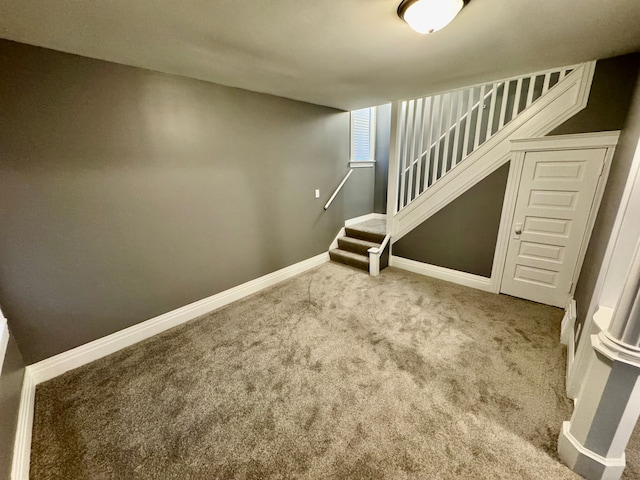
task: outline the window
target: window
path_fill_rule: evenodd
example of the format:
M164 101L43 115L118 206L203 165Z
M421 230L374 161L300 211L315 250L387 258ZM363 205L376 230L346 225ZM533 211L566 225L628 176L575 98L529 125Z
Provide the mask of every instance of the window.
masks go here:
M351 111L351 167L358 163L362 166L374 163L375 141L375 107Z

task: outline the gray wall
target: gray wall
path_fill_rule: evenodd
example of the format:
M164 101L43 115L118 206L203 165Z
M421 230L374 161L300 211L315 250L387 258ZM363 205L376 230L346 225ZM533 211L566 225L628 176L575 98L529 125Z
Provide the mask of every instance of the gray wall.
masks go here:
M356 168L345 187L345 218L347 219L371 213L386 213L386 201L388 174L391 110L391 104L377 106L376 115L375 152L374 157L376 162L373 168Z
M375 157L376 161L375 168L374 209L375 213L386 214L387 202L388 169L389 165L389 152L391 121L391 104L377 106L376 129L376 136Z
M629 103L630 107L612 163L607 184L588 247L574 296L577 307L577 316L576 331L584 324L604 255L618 210L628 175L640 134L640 77L635 81L635 91L633 97Z
M466 272L490 278L507 178L510 164L507 163L477 184L395 243L393 245L393 255L421 262Z
M587 107L583 110L552 131L550 135L572 134L579 133L616 130L622 129L628 111L640 59L640 54L636 53L602 60L597 62Z
M322 205L347 171L349 152L349 113L308 104L0 40L0 302L27 363L38 361L326 251L344 220L343 196L325 213ZM315 188L321 189L321 199L314 199Z
M375 172L373 167L355 168L352 174L344 187L343 195L344 201L344 215L345 219L350 219L369 214L373 212L374 198L374 188Z
M9 479L11 467L15 434L16 430L22 383L24 372L24 363L22 357L15 341L11 335L0 375L0 479Z

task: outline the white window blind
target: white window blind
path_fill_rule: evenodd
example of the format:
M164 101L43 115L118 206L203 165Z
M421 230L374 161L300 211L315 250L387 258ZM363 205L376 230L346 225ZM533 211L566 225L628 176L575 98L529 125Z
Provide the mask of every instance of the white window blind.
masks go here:
M366 109L356 110L351 112L351 161L355 162L360 161L370 161L374 160L375 116L373 108L364 108Z

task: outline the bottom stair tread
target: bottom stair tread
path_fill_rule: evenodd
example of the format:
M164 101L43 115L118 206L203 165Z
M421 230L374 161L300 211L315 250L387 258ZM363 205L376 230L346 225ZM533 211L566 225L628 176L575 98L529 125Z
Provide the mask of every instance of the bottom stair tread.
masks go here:
M369 259L368 255L366 256L340 249L334 249L329 251L329 253L331 260L367 271L369 271Z

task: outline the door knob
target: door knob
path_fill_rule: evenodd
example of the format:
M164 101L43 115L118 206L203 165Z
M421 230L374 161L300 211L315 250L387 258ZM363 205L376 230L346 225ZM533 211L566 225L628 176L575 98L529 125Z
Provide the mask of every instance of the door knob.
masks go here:
M522 223L514 223L514 229L513 238L515 239L519 239L521 234L522 234Z

